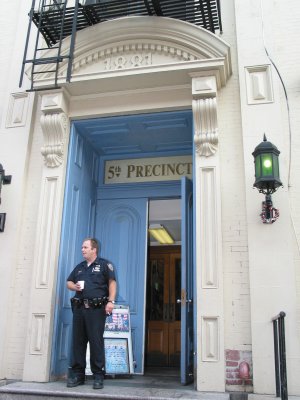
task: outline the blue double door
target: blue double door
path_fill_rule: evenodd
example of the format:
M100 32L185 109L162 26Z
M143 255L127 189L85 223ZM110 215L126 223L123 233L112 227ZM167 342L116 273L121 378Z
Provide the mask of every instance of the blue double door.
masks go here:
M72 316L69 299L74 294L66 289L66 280L70 272L82 259L80 248L82 241L85 237L94 236L100 241L101 248L100 255L109 260L115 265L117 273L118 291L117 304L129 305L131 320L133 351L135 366L135 373L144 373L146 320L145 313L146 308L148 228L148 208L149 198L162 195L161 191L156 189L149 194L130 196L129 190L119 191L119 195L112 198L98 198L96 191L97 156L89 145L83 142L78 135L74 134L71 145L72 152L69 161L61 239L61 246L59 264L59 277L56 301L56 314L54 331L51 370L52 379L65 375L69 364L71 343ZM181 249L182 256L181 279L181 297L178 301L181 305L181 378L182 385L188 383L193 377L193 354L194 350L193 319L193 289L194 285L193 272L193 227L192 183L184 177L181 183L177 182L171 196L181 197L182 208L181 213L182 238Z

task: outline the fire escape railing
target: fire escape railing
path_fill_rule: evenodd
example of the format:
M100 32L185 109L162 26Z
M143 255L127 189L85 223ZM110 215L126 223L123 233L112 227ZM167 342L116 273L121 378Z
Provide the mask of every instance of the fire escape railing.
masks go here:
M68 62L66 78L66 82L70 82L71 76L76 32L89 26L108 20L131 15L167 17L182 20L202 27L214 33L218 31L222 32L222 28L220 12L220 0L80 0L73 0L73 7L67 7L68 0L37 0L39 3L36 7L36 0L33 0L29 15L29 21L24 53L19 86L22 86L23 78L26 65L31 65L31 87L29 91L58 88L59 65L64 61ZM36 38L32 57L27 59L28 48L32 31L32 23L37 27ZM51 77L53 83L45 87L35 87L41 73ZM67 53L62 54L62 40L70 36L70 46ZM51 57L45 55L48 49L54 50ZM47 69L40 70L39 65L47 65Z

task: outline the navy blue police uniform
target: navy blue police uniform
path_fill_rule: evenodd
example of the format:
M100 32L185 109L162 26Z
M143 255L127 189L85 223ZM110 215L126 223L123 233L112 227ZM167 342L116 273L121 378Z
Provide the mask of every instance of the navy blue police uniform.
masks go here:
M103 337L106 315L105 310L105 306L108 300L109 290L108 286L109 280L115 280L115 273L112 264L108 261L102 258L97 257L92 264L88 266L86 260L76 266L67 279L67 281L71 281L76 284L79 281L84 281L84 289L81 291L76 291L75 295L71 300L73 315L73 348L71 365L73 376L83 380L85 376L87 343L89 342L90 346L90 364L91 370L95 378L103 377L105 366L104 341Z

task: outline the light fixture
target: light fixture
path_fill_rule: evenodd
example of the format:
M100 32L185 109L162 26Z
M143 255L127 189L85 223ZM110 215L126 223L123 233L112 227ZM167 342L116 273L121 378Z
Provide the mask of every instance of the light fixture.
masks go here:
M10 175L5 175L5 171L1 163L0 166L0 205L1 203L1 195L2 185L10 184L11 182L12 176ZM0 232L4 232L6 216L6 213L0 213Z
M265 134L262 142L257 146L252 154L254 156L255 172L255 181L253 186L257 188L259 192L265 194L265 200L263 203L261 216L263 223L272 223L276 221L279 216L279 210L273 207L271 194L273 194L282 184L279 173L279 161L278 159L280 152L275 145L268 141Z
M164 226L160 224L151 224L148 230L152 237L161 244L173 244L174 242L174 240Z

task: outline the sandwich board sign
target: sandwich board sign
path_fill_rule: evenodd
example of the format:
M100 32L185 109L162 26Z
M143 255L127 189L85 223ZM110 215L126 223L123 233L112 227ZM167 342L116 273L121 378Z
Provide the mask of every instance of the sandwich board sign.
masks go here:
M105 362L105 373L108 375L133 374L134 370L133 365L132 342L131 333L130 316L129 307L119 305L114 308L111 315L107 316L105 325L104 336ZM90 354L88 345L87 354L87 375L92 375L89 362Z

